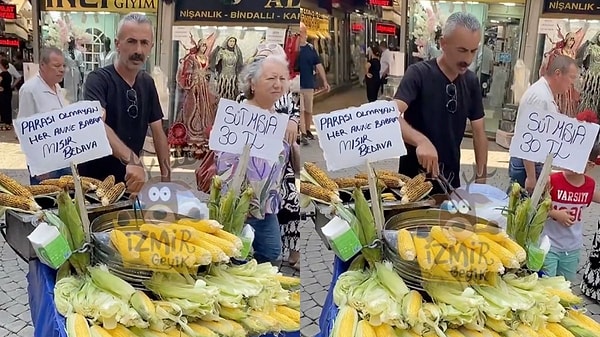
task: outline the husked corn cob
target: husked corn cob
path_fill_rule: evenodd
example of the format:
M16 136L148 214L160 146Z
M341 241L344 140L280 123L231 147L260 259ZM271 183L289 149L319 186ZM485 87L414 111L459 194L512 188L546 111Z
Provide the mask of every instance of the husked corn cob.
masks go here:
M486 319L485 326L490 329L500 333L506 332L506 331L510 330L510 328L506 322L507 321L501 320L497 320L493 318L489 317L486 317Z
M218 334L207 327L203 325L196 323L188 323L188 325L192 331L193 331L200 336L212 337L216 337L220 336Z
M488 250L487 254L491 253L495 257L499 259L503 265L507 268L518 268L520 265L518 260L514 254L510 251L503 247L499 244L485 236L479 235L479 239L482 245L482 250Z
M582 325L589 330L594 331L600 331L600 323L596 322L595 320L581 312L573 309L569 309L567 312L567 316L573 319L578 322Z
M375 331L368 321L364 320L362 320L358 322L356 331L355 336L358 337L377 337Z
M195 229L206 233L213 234L222 229L224 227L218 221L214 220L209 220L205 219L201 220L191 219L181 219L176 222L181 225L189 226Z
M499 333L493 330L487 329L487 328L482 331L482 335L486 337L502 337Z
M299 321L297 322L282 314L276 311L270 313L270 315L278 321L282 331L287 332L298 331L300 328L300 323Z
M276 309L277 312L284 315L288 317L294 321L299 322L301 317L300 311L290 308L286 306L277 306Z
M404 185L401 190L401 193L405 194L411 189L425 182L426 178L426 174L421 173L407 181Z
M45 195L48 194L57 193L61 191L62 190L59 186L53 185L33 185L29 186L25 187L30 191L33 196Z
M107 330L110 334L113 337L137 337L137 335L135 334L130 330L126 327L120 324L117 324L117 327L114 329Z
M233 327L229 322L224 320L216 321L201 321L203 320L195 322L199 325L207 328L211 331L219 335L226 336L230 336L233 332Z
M96 195L100 198L101 198L112 188L115 183L115 179L114 175L109 175L96 189Z
M418 201L424 197L432 190L433 186L431 182L427 181L419 184L406 190L402 198L402 202L414 202Z
M479 235L483 235L494 241L499 243L504 240L504 239L509 238L508 234L504 231L502 229L487 225L478 223L473 228L475 232Z
M208 243L218 247L230 257L235 257L240 254L240 250L235 246L233 242L220 238L214 235L199 231L188 226L175 224L167 224L162 226L163 227L171 230L175 233L175 237L180 240L189 242L198 246L203 247L205 243Z
M416 258L416 253L415 246L413 241L412 234L407 230L403 228L398 231L398 251L401 258L407 261L412 261Z
M156 315L156 308L154 304L150 298L142 291L136 290L132 296L130 300L131 305L140 315L144 320L148 321Z
M112 335L106 330L104 328L97 325L94 325L90 327L90 329L91 337L112 337Z
M300 193L316 199L318 199L327 202L331 202L338 201L339 197L331 190L322 187L314 184L305 182L300 182Z
M129 327L129 330L134 333L137 337L169 337L169 335L163 332L155 331L155 330L151 328L141 329L143 328L133 327ZM113 337L109 334L106 336L101 336L104 337ZM92 336L95 337L97 336Z
M358 323L358 312L352 307L347 305L342 307L341 307L334 322L334 326L331 337L345 337L354 336L356 332Z
M368 186L368 179L350 178L352 177L346 177L342 178L335 178L333 179L336 184L337 184L339 188L348 188L359 187Z
M415 247L417 261L422 270L427 270L431 269L434 264L434 258L431 253L429 249L429 242L424 238L420 237L416 235L413 235L413 240Z
M182 331L177 328L172 328L174 329L167 330L165 333L170 337L190 337L189 335ZM212 335L206 335L209 337L215 337ZM204 335L199 333L200 337Z
M401 188L404 184L404 182L399 178L394 176L388 175L380 175L376 177L380 180L383 181L386 186L390 188Z
M112 204L121 198L124 194L126 190L126 186L123 182L119 182L121 183L116 184L101 197L101 201L103 206L107 206Z
M526 260L526 253L525 249L518 244L518 243L507 237L499 243L502 246L514 254L520 264Z
M445 331L446 336L449 337L465 337L461 332L455 329L449 329Z
M211 234L213 235L224 240L228 241L232 243L236 249L242 249L243 245L243 243L239 237L235 235L224 230L217 230L216 232Z
M538 337L554 337L556 336L545 327L540 327L537 329L538 335Z
M66 182L63 180L56 178L54 179L46 179L41 181L39 185L43 185L47 186L48 185L57 186L62 189L66 189L68 187Z
M109 237L112 244L119 253L125 262L132 262L136 260L140 257L139 251L131 248L135 247L129 237L123 230L114 229L110 231Z
M90 328L85 317L78 313L69 313L66 318L67 337L91 337Z
M231 308L223 306L222 305L219 309L219 316L226 319L233 320L240 320L248 316L248 315L243 309L237 308Z
M164 243L167 244L171 244L176 239L176 235L173 229L166 227L166 226L147 223L143 223L139 228L140 232L145 236Z
M41 210L41 208L32 198L23 196L16 195L12 195L7 193L0 193L0 206L8 207L17 209L25 211L34 212Z
M411 290L402 298L402 302L401 304L403 316L408 324L412 326L416 325L419 321L419 313L420 313L423 301L422 295L416 290Z
M566 307L569 306L573 305L580 304L583 302L582 298L576 295L570 291L563 290L546 287L545 290L549 294L558 296L560 299L561 304Z
M275 277L278 282L285 288L292 288L300 285L301 283L300 278L298 277L294 277L282 275L276 275Z
M456 243L456 238L451 234L450 233L447 228L443 228L440 226L433 226L431 229L429 234L431 238L435 240L440 244L445 247L451 247L455 245Z
M558 323L547 323L546 328L549 331L557 337L574 337L576 336L567 329Z
M538 334L534 329L527 325L523 323L522 323L517 326L516 330L521 336L526 337L536 337L539 335Z
M483 333L476 330L467 329L463 327L462 326L459 330L463 336L468 337L488 337L483 334Z
M9 193L18 196L28 197L32 197L32 193L26 188L14 179L3 173L0 173L0 189L5 190Z
M393 337L397 335L396 334L392 326L388 324L383 323L382 325L376 326L373 327L376 335L378 337L385 337L389 336Z
M315 164L310 162L305 162L304 167L308 174L321 186L332 191L337 191L339 187L326 173Z

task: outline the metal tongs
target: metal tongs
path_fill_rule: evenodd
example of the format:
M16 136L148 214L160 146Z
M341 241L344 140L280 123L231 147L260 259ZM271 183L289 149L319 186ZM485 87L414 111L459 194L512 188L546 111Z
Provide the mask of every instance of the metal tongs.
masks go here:
M450 182L450 181L454 179L454 175L451 171L448 178L445 177L444 172L444 164L440 162L439 169L439 173L437 177L432 179L437 181L443 191L449 202L451 202L456 209L460 208L452 198L452 194L456 195L459 199L465 201L466 199L460 195ZM471 207L468 202L463 202L464 205L468 207L469 211L471 211Z

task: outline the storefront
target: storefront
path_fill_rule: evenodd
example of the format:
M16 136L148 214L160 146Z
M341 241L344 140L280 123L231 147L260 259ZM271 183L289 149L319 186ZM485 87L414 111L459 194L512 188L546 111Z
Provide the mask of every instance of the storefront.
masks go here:
M74 102L82 99L82 87L88 73L98 68L111 64L114 60L116 53L114 43L119 22L123 16L131 12L142 12L153 22L155 40L155 47L152 54L146 64L145 69L150 72L156 63L156 49L160 47L156 41L160 41L158 24L160 22L158 16L159 0L128 1L121 0L88 1L62 0L42 0L40 11L40 47L49 46L54 46L64 51L67 68L65 75L64 86L68 102ZM39 49L35 53L39 55Z
M31 41L32 37L31 14L31 5L28 1L24 1L18 4L0 4L0 51L5 52L8 56L10 60L14 60L19 56L23 58L23 62L32 62L32 46ZM22 72L22 64L21 69Z
M477 56L470 68L477 73L482 87L484 106L486 114L486 131L490 134L495 134L501 120L502 110L507 104L513 104L513 95L511 90L516 61L519 57L521 42L523 35L523 24L525 12L524 0L509 2L484 1L474 2L418 1L410 3L409 22L409 51L407 59L409 64L436 57L441 53L439 43L441 35L441 28L450 14L460 11L469 12L477 17L483 25L480 48Z
M351 80L358 80L362 85L365 75L365 70L366 52L371 42L368 28L370 25L367 15L360 13L353 12L348 15L348 19L350 24L350 42L351 68Z
M531 72L536 74L533 80L539 79L539 70L550 55L560 54L569 56L575 59L580 67L580 76L577 84L565 94L558 97L557 103L561 112L573 116L585 109L590 109L598 114L600 110L600 12L596 6L590 6L580 1L556 1L546 0L543 5L541 17L538 26L538 41L535 62L531 66Z
M389 48L395 49L399 46L400 38L400 27L394 23L388 22L374 22L375 40L379 42L385 42Z
M339 39L339 33L331 28L335 25L335 20L329 15L309 9L301 8L301 22L305 24L307 28L308 38L308 42L314 46L319 55L326 74L328 82L333 89L338 84L337 67L337 52L334 47L334 42ZM320 79L317 75L317 87L323 87Z

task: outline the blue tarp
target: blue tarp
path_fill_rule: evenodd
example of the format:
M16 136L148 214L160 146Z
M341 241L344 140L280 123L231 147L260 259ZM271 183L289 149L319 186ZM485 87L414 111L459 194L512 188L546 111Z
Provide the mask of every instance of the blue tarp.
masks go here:
M333 291L338 278L343 272L347 271L350 265L352 260L344 262L336 256L334 258L334 263L332 279L325 302L323 305L321 315L319 319L319 323L320 331L315 337L329 337L331 332L333 329L334 321L338 311L337 307L333 301Z
M32 322L35 328L34 337L67 337L65 326L65 318L57 312L55 305L53 291L56 279L56 271L43 264L39 260L35 259L29 262L29 272L27 276L28 282L28 289L30 309L32 318ZM280 334L277 336L286 337L300 337L300 331ZM272 333L261 337L275 337Z

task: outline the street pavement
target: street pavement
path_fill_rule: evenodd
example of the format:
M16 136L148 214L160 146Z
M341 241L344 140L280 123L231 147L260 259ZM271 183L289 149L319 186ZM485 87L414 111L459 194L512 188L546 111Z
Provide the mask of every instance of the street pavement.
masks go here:
M300 249L301 255L302 303L301 336L306 337L312 337L320 331L318 322L327 293L332 280L333 254L322 242L320 237L317 233L313 222L310 218L301 224L301 240ZM494 176L486 182L503 190L507 189L509 185L507 169L509 156L507 150L500 147L493 142L489 142L488 171L497 170ZM322 113L336 110L351 106L358 106L365 103L364 88L357 88L348 92L330 98L323 102L315 103L314 113ZM600 214L600 206L594 204L589 208L585 210L584 218L589 226L585 228L585 251L582 255L581 266L585 263ZM472 177L474 159L473 146L471 138L465 138L461 147L461 168L467 177ZM303 146L301 150L302 160L314 162L325 170L325 162L317 140L313 140L308 146ZM586 307L596 321L600 321L600 304L585 297ZM382 169L398 170L398 159L379 161L375 166ZM333 177L354 176L361 169L353 168L329 173ZM578 281L573 283L573 289L575 293L580 294L579 285L581 277L579 274ZM600 168L595 168L591 174L596 180L600 181ZM302 211L310 214L316 211L311 207Z

